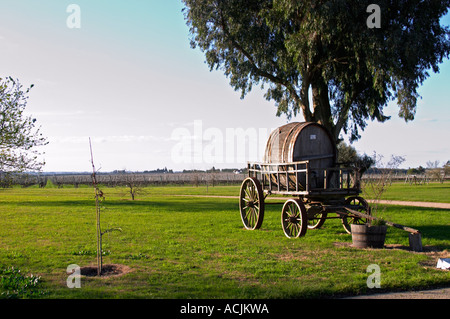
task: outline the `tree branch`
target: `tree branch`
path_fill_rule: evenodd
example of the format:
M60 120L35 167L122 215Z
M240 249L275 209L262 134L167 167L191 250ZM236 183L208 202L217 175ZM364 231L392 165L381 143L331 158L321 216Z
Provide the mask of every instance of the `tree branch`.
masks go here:
M353 94L349 102L344 104L341 110L340 110L338 119L336 122L333 134L335 135L337 141L339 133L346 122L347 122L348 118L349 111L351 106L354 102L359 93L353 90Z

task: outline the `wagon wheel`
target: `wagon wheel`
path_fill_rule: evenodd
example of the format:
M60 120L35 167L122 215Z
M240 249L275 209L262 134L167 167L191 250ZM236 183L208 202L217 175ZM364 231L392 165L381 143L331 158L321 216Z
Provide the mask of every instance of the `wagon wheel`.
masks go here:
M323 211L322 207L317 205L311 205L306 208L307 210L307 219L308 229L317 229L321 227L324 223L327 217L327 213Z
M360 212L370 215L370 208L368 202L364 198L357 196L353 196L346 199L345 205L354 210ZM342 214L342 222L343 226L347 233L351 234L351 224L364 224L367 222L367 218L362 218L355 216Z
M281 222L283 230L285 234L288 238L295 238L299 237L304 236L306 232L308 227L307 218L307 214L306 209L303 203L300 199L290 199L285 202L282 209L281 218Z
M257 179L252 177L247 177L243 182L241 186L240 193L240 200L239 202L241 219L246 229L252 230L259 229L262 224L264 216L264 198L262 188L260 183Z

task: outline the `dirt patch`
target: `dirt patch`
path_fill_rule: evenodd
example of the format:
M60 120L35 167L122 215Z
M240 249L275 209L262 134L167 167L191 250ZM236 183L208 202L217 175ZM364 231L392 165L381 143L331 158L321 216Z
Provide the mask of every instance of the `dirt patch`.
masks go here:
M103 278L111 277L115 277L123 275L132 271L130 267L124 265L116 264L107 264L102 266L102 272L100 277L105 277ZM99 277L98 275L98 271L97 266L84 266L86 267L81 267L81 274L82 276L91 277Z

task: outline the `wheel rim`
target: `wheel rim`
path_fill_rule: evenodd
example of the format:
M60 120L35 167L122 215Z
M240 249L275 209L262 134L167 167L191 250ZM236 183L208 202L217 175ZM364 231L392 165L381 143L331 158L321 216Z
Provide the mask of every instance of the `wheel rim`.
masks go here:
M288 200L284 205L282 210L281 219L282 227L285 234L288 238L295 238L300 237L305 235L307 228L307 223L306 210L302 202L298 200Z
M321 227L324 223L326 219L327 215L327 213L316 213L312 218L308 218L308 228L311 229L317 229Z
M241 219L246 229L254 230L260 228L262 224L264 213L264 199L262 189L259 181L254 178L248 178L244 180L241 186L240 197L240 209Z
M351 197L347 199L345 205L354 210L360 212L370 215L370 211L369 206L366 200L361 197L357 196L355 197ZM351 224L359 224L361 225L367 223L367 219L354 216L352 216L344 215L342 218L342 222L343 226L347 233L351 234Z

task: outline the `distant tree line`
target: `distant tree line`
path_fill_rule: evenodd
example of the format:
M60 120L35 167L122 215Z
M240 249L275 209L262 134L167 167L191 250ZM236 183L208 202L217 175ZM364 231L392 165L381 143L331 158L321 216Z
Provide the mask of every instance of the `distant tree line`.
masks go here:
M177 185L192 185L196 186L203 185L208 185L213 186L221 184L238 184L243 181L244 175L243 170L219 171L221 170L193 171L195 170L174 173L168 170L163 173L126 172L116 171L109 173L96 174L97 182L106 187L127 187L131 189L154 185L166 185L170 184ZM0 187L7 188L16 185L27 187L38 185L40 187L54 187L61 188L67 185L78 187L82 185L92 186L92 175L88 173L63 173L59 174L55 173L0 173Z
M164 167L163 169L149 170L145 170L141 172L137 172L135 173L152 174L159 174L174 173L172 169L167 169L167 167ZM122 174L133 173L125 170L115 170L111 173L114 174ZM110 173L105 173L108 174Z

